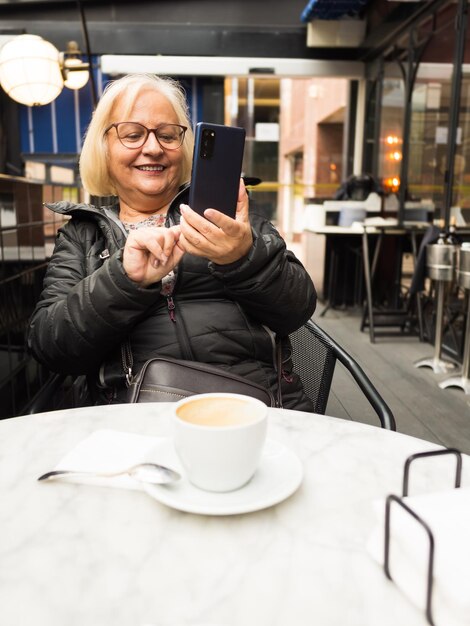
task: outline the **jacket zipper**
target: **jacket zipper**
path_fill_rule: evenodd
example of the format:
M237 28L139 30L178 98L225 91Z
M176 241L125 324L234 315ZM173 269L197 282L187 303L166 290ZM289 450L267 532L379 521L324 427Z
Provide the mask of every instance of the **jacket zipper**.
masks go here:
M167 307L170 319L173 323L177 323L176 316L176 305L173 296L175 294L180 278L181 271L183 266L183 260L182 258L178 266L178 270L176 273L176 279L174 284L172 293L166 296L167 303ZM167 215L167 220L170 225L172 223L172 219L169 219Z
M175 311L176 307L173 299L171 295L167 295L169 296L166 296L167 302L167 306L170 318L173 323L176 323L176 318Z

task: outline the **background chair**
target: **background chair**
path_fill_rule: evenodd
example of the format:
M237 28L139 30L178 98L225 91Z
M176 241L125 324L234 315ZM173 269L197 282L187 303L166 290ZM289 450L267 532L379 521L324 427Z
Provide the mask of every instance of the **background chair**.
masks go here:
M336 362L339 361L347 369L358 385L379 418L382 428L396 431L396 423L392 412L358 363L333 339L314 322L311 320L289 336L292 344L293 352L292 357L295 371L300 377L309 398L313 401L316 413L325 414Z
M370 174L365 173L360 175L352 175L345 181L340 186L335 193L334 199L343 200L355 200L362 201L367 199L370 193L374 192L382 196L384 191L380 183Z

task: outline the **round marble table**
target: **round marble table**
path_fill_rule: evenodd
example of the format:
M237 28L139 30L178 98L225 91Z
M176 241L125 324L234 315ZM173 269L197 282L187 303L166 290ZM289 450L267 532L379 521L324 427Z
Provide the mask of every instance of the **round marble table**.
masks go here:
M6 626L307 626L367 626L426 625L422 613L412 606L369 555L365 547L375 523L372 502L391 493L400 494L404 460L409 454L436 448L434 444L377 428L332 418L290 411L270 410L269 438L281 442L301 457L305 479L295 494L276 506L248 514L216 517L185 513L169 508L141 491L60 482L38 483L37 476L53 468L67 452L91 433L102 428L163 437L170 433L169 404L143 404L74 409L0 421L0 623ZM437 488L443 474L429 463L416 469L414 488ZM465 460L463 480L467 479L468 464ZM453 478L446 476L447 488Z

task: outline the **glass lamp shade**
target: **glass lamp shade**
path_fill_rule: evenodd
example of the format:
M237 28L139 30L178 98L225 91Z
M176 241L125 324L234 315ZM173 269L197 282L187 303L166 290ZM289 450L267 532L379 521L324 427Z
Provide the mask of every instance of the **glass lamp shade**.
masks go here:
M64 60L64 66L63 70L64 76L64 83L65 87L75 90L81 89L87 82L89 78L89 73L88 69L72 69L75 68L80 68L83 66L83 62L78 58L70 58Z
M60 94L63 88L63 83L59 63L59 52L52 44L35 35L20 35L4 45L0 52L0 83L2 87L11 98L24 105L35 106L48 104Z

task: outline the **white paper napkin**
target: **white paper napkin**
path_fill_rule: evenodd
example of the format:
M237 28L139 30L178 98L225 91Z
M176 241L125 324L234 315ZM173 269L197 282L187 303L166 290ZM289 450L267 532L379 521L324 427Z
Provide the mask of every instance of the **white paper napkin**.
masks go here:
M404 502L424 520L433 532L435 543L434 568L434 579L432 601L432 612L436 626L470 626L470 489L454 489L448 491L404 498ZM394 582L413 603L424 611L425 607L429 542L423 527L397 504L392 502L391 514L390 551L389 562L391 575ZM384 534L385 500L374 504L377 520L377 526L367 546L369 552L382 566L384 559Z
M172 442L169 438L146 436L132 433L103 429L94 432L80 442L62 458L54 470L71 470L93 472L111 472L124 470L138 463L149 461L170 466L175 465L168 462L169 457L174 457ZM71 482L75 482L132 489L141 489L141 483L127 475L116 477L98 477L72 476L61 479Z

